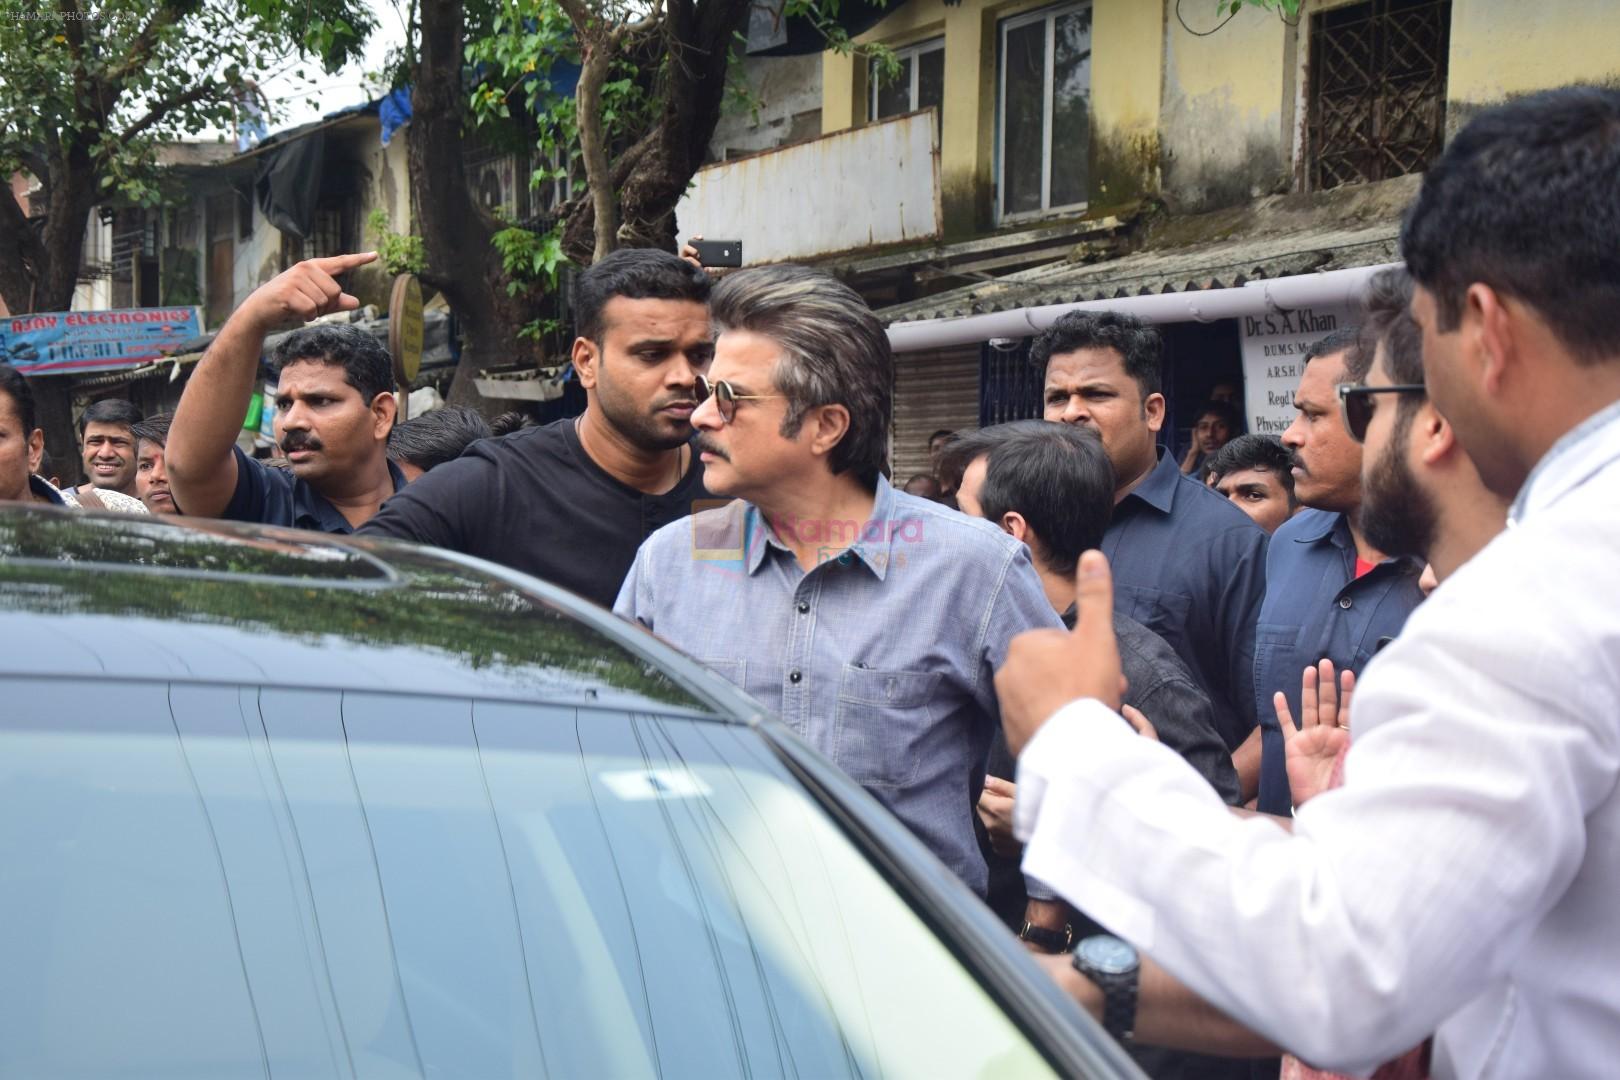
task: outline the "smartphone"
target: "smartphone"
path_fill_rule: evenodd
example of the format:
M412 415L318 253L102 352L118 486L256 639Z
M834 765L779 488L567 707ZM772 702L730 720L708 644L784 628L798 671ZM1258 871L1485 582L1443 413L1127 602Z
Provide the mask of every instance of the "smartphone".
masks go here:
M740 240L698 240L691 242L703 267L731 268L742 266L742 244Z

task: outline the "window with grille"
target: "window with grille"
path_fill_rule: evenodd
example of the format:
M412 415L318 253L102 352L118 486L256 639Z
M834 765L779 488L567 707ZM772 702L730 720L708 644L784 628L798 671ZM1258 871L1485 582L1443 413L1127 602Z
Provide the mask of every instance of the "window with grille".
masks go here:
M980 405L980 426L985 427L1017 420L1042 418L1043 414L1044 369L1030 359L1030 339L1024 339L1013 345L984 343L981 350Z
M1309 188L1319 191L1349 183L1376 181L1421 171L1441 152L1444 139L1447 60L1451 14L1451 0L1371 0L1315 14L1311 20L1306 177Z

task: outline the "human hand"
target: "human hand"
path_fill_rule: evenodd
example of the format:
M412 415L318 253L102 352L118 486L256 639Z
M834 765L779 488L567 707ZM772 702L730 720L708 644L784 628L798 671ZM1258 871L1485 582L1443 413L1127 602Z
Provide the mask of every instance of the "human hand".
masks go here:
M1184 456L1180 465L1180 471L1184 474L1192 474L1196 466L1199 454L1199 448L1196 441L1188 450Z
M1082 555L1077 571L1077 621L1073 631L1050 629L1027 631L1012 639L1006 659L993 678L1010 751L1016 756L1046 721L1061 707L1081 698L1094 698L1117 712L1125 686L1113 623L1113 587L1108 562L1101 552L1089 551Z
M702 234L693 234L686 243L681 246L679 253L679 257L702 269L703 266L694 243L703 239Z
M1127 704L1121 707L1121 714L1128 723L1143 737L1156 741L1160 741L1155 728L1145 715L1133 706Z
M1316 667L1303 669L1300 726L1295 725L1284 693L1276 692L1273 703L1284 740L1286 768L1293 804L1298 808L1328 787L1339 755L1350 744L1349 707L1355 684L1354 672L1345 669L1336 685L1334 665L1324 658Z
M1013 811L1017 784L998 777L987 775L976 809L979 817L985 828L991 848L997 854L1005 858L1017 858L1022 849L1013 832Z
M294 265L254 291L231 318L246 320L264 334L300 326L320 316L334 312L358 309L360 300L342 290L334 277L354 268L374 261L378 257L374 251L305 260Z

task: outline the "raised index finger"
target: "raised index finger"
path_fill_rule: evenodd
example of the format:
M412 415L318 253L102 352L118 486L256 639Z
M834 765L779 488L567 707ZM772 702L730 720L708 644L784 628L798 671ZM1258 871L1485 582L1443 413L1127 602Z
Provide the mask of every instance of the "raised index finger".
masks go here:
M336 275L356 267L375 261L378 256L375 251L323 257L310 260L316 267L331 275Z

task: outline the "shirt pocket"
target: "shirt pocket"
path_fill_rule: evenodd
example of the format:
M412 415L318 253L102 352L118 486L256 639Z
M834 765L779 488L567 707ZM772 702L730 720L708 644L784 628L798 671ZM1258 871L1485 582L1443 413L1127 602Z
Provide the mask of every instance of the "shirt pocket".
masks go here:
M702 659L698 661L710 670L738 688L746 692L747 688L745 683L747 662L743 660L729 659Z
M1116 610L1151 630L1174 647L1188 636L1187 631L1191 608L1191 599L1181 595L1146 586L1116 584Z
M1257 717L1263 726L1276 731L1276 720L1273 698L1274 692L1281 691L1287 695L1291 708L1297 712L1304 666L1308 661L1301 659L1303 627L1293 624L1259 623L1256 628L1255 645L1255 689Z
M834 761L860 785L873 788L898 788L914 784L921 767L921 745L933 722L931 704L941 677L940 673L884 671L846 664L843 668L839 686L834 733Z

